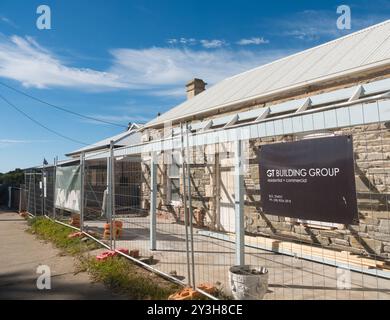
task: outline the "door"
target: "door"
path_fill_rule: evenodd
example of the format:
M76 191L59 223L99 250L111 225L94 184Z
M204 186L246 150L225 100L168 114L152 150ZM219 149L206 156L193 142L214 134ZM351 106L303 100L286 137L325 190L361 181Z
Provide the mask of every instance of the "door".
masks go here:
M220 168L220 193L219 216L219 223L222 231L229 232L235 232L235 215L234 192L234 175L233 168L225 168Z

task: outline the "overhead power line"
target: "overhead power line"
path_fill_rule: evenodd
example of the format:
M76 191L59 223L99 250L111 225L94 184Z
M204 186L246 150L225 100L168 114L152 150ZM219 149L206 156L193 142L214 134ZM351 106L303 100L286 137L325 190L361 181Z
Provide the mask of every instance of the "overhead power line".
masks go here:
M2 82L0 82L0 86L1 85L11 90L27 97L38 102L62 111L82 118L99 122L119 127L123 128L127 128L127 126L112 122L100 119L90 116L84 115L74 111L68 109L64 107L58 106L49 102L43 100L25 92L21 90L17 89Z
M26 113L18 107L12 103L2 95L0 93L0 98L4 101L11 107L24 116L33 122L37 125L54 134L60 137L73 142L84 145L90 145L90 144L77 140L63 134L48 127L32 117Z

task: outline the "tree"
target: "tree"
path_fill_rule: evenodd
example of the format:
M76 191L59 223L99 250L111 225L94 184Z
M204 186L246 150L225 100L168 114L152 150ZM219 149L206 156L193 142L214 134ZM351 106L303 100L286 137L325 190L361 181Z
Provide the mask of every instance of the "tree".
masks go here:
M11 171L7 173L0 173L0 184L8 185L13 186L19 186L24 183L24 172L20 169L16 169L13 171Z

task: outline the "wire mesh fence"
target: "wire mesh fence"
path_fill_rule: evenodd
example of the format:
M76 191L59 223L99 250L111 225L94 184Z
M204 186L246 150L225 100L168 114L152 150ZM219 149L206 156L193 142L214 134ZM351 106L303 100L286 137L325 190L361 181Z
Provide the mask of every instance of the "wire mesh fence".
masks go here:
M252 269L258 269L254 276L264 276L268 285L263 293L265 299L390 299L390 214L389 210L390 124L382 119L383 113L378 104L366 104L267 121L256 129L259 137L240 139L240 150L235 141L189 145L189 141L196 133L182 130L176 148L116 154L114 150L103 159L88 155L77 163L84 167L80 172L82 195L79 213L57 207L56 167L25 171L25 199L28 212L34 215L44 214L62 221L79 215L82 229L100 239L114 249L128 248L130 257L189 286L205 288L209 285L218 288L217 297L229 297L242 286L231 272L231 267L241 264L248 265L250 269L241 269L241 276L252 275ZM353 139L354 165L359 222L350 225L277 216L264 211L260 194L261 186L259 148L265 145L342 135ZM261 294L257 293L250 298L259 298Z
M43 213L42 208L43 208L42 185L42 171L34 169L30 169L25 172L25 179L26 197L25 202L26 200L26 208L29 213L35 216L42 215Z
M43 190L41 195L43 198L43 209L44 215L54 219L55 216L55 205L54 201L55 197L54 190L55 192L55 177L56 171L54 166L49 166L51 167L45 167L42 171L42 178Z

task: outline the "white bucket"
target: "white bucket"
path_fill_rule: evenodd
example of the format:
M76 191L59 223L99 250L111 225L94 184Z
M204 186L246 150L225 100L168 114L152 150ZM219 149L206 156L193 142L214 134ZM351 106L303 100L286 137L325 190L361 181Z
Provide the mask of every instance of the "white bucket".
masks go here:
M264 296L268 289L268 270L262 267L260 268L247 265L242 266L232 266L229 270L229 280L232 296L237 300L262 300Z

